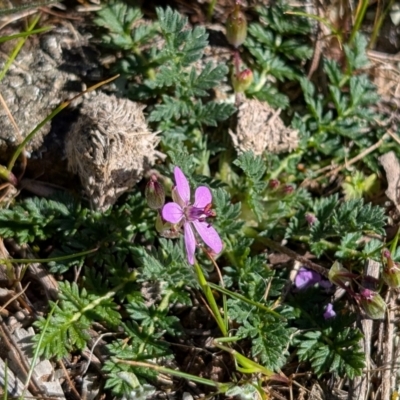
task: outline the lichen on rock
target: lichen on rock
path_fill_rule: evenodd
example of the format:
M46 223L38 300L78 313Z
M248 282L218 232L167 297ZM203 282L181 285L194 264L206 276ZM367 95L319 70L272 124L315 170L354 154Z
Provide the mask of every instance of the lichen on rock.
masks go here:
M239 154L247 151L251 151L258 156L265 152L273 153L290 152L297 148L298 144L298 132L286 126L280 117L280 110L273 109L268 103L253 99L244 99L239 107L237 118L237 124L235 132L229 129L229 132L236 150Z
M99 210L106 210L115 203L119 196L128 191L142 178L144 172L148 170L155 162L157 155L155 148L160 140L157 134L151 132L146 123L143 112L144 106L126 99L119 98L101 93L99 93L84 100L78 120L73 126L66 139L66 151L68 162L68 168L79 175L81 182L93 208Z

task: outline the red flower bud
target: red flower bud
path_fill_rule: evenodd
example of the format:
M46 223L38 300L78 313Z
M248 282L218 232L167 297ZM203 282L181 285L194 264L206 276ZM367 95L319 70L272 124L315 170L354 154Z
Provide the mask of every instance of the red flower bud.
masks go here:
M373 319L383 319L385 316L386 308L386 304L382 297L378 293L365 288L362 288L359 295L359 303L362 308L369 317Z
M163 185L158 182L157 176L153 174L150 179L146 186L145 191L145 196L149 207L156 210L162 208L165 202L165 191Z
M383 268L382 277L385 282L389 287L396 288L400 287L400 269L398 263L394 262L388 249L384 249L382 252L383 260Z
M294 186L290 185L285 185L282 190L283 194L288 195L293 193L294 191Z
M237 93L241 93L248 89L249 85L250 86L253 81L253 74L251 70L249 69L245 69L237 74L233 74L232 77L232 84L235 92Z
M310 213L306 213L305 216L305 218L308 224L311 226L318 220L314 214Z
M280 181L276 179L271 179L268 183L269 188L273 189L277 189L280 185Z

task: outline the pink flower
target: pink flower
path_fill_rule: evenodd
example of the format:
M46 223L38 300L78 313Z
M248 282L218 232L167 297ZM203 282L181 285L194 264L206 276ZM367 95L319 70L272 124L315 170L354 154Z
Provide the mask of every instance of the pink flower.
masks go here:
M223 244L217 232L206 219L214 215L210 209L212 202L212 195L210 189L204 186L197 187L195 193L193 206L190 201L190 187L187 179L179 167L174 167L174 174L176 186L173 188L172 195L174 202L166 203L162 209L162 217L166 221L183 227L185 244L188 260L190 264L194 265L194 257L197 241L196 237L197 233L203 241L217 254L222 252ZM194 225L195 231L193 230Z

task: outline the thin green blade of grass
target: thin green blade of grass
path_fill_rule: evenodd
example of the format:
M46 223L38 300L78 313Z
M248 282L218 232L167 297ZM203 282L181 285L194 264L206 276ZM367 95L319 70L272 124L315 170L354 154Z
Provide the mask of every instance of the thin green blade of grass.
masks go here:
M25 37L20 38L12 53L6 62L1 72L0 73L0 83L10 67L19 53L23 46L28 36L27 36ZM36 16L35 17L32 22L29 26L26 32L30 34L34 29L40 18L40 14Z
M11 160L8 165L8 170L11 171L15 164L15 163L22 151L25 146L44 125L51 120L65 108L69 106L71 103L73 101L84 94L94 90L114 80L120 76L118 75L113 77L92 86L71 99L63 102L55 109L31 131L17 148Z
M19 400L23 400L25 397L25 392L27 389L29 385L30 380L36 364L36 362L39 356L40 348L42 342L44 337L44 335L50 323L51 319L51 318L58 303L58 300L53 306L47 318L45 327L41 333L33 357L27 377L24 389L20 397L19 396Z
M285 319L280 314L265 306L264 305L246 298L246 297L217 285L210 282L208 282L208 286L215 290L216 290L231 297L236 298L253 306L257 307L265 311L270 314L271 314L280 319Z
M53 28L50 25L49 27L45 27L33 30L30 32L22 32L17 34L1 37L0 38L0 43L2 43L11 40L21 38L25 38L31 35L45 32Z

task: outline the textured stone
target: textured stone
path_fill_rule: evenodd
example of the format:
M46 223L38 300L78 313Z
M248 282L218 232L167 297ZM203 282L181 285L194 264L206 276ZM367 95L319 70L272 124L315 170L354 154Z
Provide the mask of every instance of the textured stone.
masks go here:
M80 115L77 122L73 125L66 139L66 149L69 170L79 175L83 187L94 209L105 210L115 203L119 196L131 189L142 177L144 172L154 164L157 154L155 148L159 141L158 136L149 131L143 113L144 106L126 99L122 99L102 93L98 93L83 101Z
M77 43L72 31L62 26L58 26L46 34L28 38L25 44L0 83L0 91L9 111L8 113L2 104L0 107L0 160L9 160L12 150L41 122L63 101L72 97L84 89L80 79L92 68L97 68L83 55L82 45L87 41L80 36L81 42ZM51 127L50 121L38 131L27 145L26 150L30 153L39 148ZM13 50L16 44L16 40L11 40L0 45L0 69L4 67L7 57ZM10 28L2 31L2 35L10 35L19 32ZM11 114L18 128L17 132L11 121L9 114Z
M275 110L266 103L253 99L245 99L239 107L236 131L229 131L231 137L235 148L239 154L247 151L251 151L257 155L262 155L263 152L275 153L288 152L293 151L298 146L298 132L290 128L285 126L279 115L280 110Z

